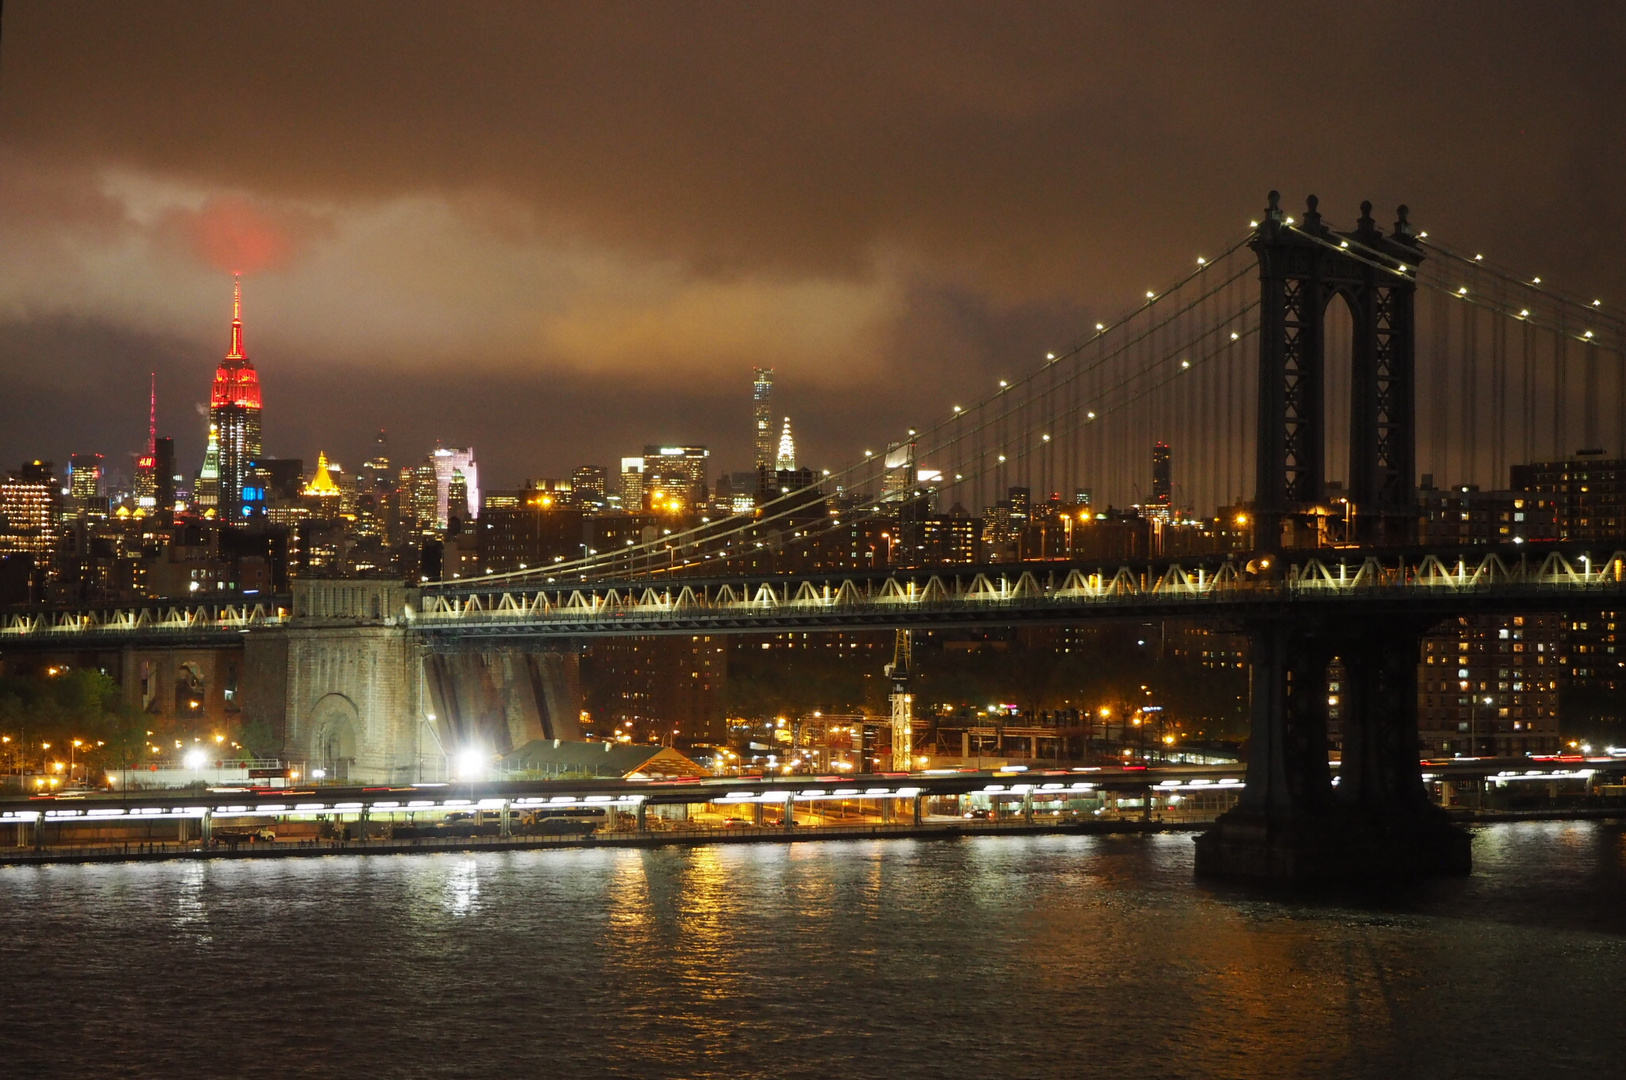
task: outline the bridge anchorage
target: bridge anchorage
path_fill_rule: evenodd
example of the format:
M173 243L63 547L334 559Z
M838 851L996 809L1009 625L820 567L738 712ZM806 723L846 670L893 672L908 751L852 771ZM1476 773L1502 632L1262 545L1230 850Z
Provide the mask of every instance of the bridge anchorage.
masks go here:
M1198 876L1304 880L1468 873L1471 867L1470 838L1425 797L1418 760L1417 663L1421 638L1438 617L1398 614L1357 617L1299 610L1244 618L1252 665L1251 737L1246 790L1239 804L1196 841ZM1364 201L1355 231L1340 234L1324 226L1313 194L1300 224L1285 216L1275 190L1250 245L1258 258L1261 288L1256 459L1256 546L1267 552L1316 544L1309 511L1326 502L1326 320L1329 304L1346 302L1353 317L1348 498L1363 546L1404 543L1414 528L1416 353L1414 305L1420 246L1402 205L1390 235L1381 233ZM1335 656L1344 666L1340 690L1345 749L1335 786L1328 763L1329 670Z

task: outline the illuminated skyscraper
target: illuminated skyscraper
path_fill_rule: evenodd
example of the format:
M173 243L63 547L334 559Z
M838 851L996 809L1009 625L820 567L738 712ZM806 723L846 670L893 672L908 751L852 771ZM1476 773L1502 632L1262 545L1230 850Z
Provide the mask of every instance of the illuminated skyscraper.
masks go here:
M777 471L796 470L796 460L795 443L792 435L790 418L785 416L782 433L779 440L775 467Z
M775 446L771 404L774 376L774 370L769 368L755 368L753 386L754 412L754 439L755 457L754 464L757 468L772 467L775 463Z
M429 457L434 469L436 485L436 505L435 528L446 529L452 516L466 523L472 522L478 517L479 495L477 468L472 448L456 449L437 447ZM453 507L451 496L455 481L461 481L460 487L465 494L460 504Z
M218 443L218 515L221 520L235 524L242 522L244 509L243 491L251 463L261 457L261 390L256 371L244 350L240 282L234 283L234 309L229 352L217 368L211 394L210 418L212 434Z

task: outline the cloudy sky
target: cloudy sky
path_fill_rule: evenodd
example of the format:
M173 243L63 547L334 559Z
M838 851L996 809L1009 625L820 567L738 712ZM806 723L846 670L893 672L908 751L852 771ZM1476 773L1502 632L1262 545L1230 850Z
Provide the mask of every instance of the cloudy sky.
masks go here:
M1618 3L980 4L88 3L8 0L0 35L0 463L93 449L120 461L144 441L147 371L158 372L161 432L175 435L188 469L201 457L208 380L227 343L232 271L243 273L248 348L265 386L267 452L359 463L376 428L388 427L397 460L416 459L436 441L476 447L488 485L559 474L664 441L707 442L721 468L749 467L750 367L772 365L807 458L826 466L942 410L958 392L1015 371L1242 234L1273 186L1294 206L1314 190L1331 224L1347 225L1367 197L1386 222L1401 201L1421 228L1578 291L1626 304L1626 6Z

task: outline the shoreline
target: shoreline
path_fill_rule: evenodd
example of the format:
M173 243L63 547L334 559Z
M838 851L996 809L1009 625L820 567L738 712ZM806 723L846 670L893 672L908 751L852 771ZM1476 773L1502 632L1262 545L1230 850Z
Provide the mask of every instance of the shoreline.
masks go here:
M149 844L58 849L0 849L0 869L12 867L187 860L250 860L575 849L682 847L727 844L764 844L879 839L947 840L983 836L1078 835L1126 835L1204 831L1213 821L1122 821L916 825L880 824L865 826L804 826L789 831L776 827L549 837L480 837L304 841L249 845L204 847L196 841L158 846L158 850L137 850ZM1614 808L1579 808L1568 810L1504 811L1453 813L1452 822L1467 827L1506 823L1584 820L1626 820L1626 813Z
M77 849L0 849L0 867L183 860L312 858L359 855L386 855L571 849L679 847L724 844L759 844L878 839L948 840L962 837L1063 834L1103 835L1201 831L1211 822L1134 821L975 825L955 824L932 825L804 826L788 831L775 827L548 837L480 837L355 840L328 840L205 848L195 841L150 851L127 850L115 845Z

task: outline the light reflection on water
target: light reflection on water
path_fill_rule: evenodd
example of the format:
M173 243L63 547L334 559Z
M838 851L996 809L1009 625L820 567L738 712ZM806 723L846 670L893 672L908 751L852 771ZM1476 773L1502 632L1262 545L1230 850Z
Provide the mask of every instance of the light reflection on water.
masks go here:
M1626 836L1616 824L1552 823L1493 827L1478 834L1474 877L1364 894L1280 894L1192 884L1190 836L1050 837L330 858L263 862L169 863L0 869L0 1076L801 1077L1079 1076L1501 1076L1615 1070L1626 1047L1618 1012L1626 993Z

